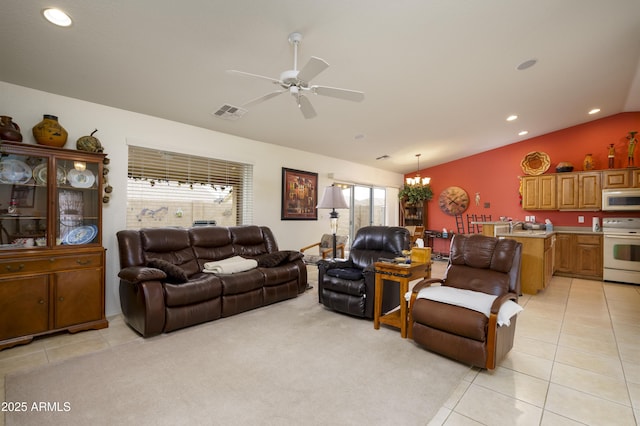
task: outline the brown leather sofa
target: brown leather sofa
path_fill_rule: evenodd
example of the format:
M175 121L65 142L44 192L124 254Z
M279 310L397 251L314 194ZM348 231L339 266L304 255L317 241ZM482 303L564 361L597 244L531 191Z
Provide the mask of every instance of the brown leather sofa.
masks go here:
M147 337L232 315L273 303L296 297L307 288L307 271L300 252L294 251L280 251L270 228L255 226L221 227L214 226L188 228L152 228L136 230L124 230L117 233L121 271L119 292L122 311L126 322L143 336ZM245 271L226 275L202 272L205 263L222 260L234 256L256 259L259 267Z

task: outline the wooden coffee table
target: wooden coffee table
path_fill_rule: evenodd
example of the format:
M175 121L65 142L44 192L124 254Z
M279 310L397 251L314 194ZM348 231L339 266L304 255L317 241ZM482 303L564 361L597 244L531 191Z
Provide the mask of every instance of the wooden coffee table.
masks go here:
M404 297L408 289L409 282L418 279L431 277L431 263L415 263L404 265L382 262L374 262L375 274L374 324L374 329L379 329L381 323L393 326L400 329L402 338L407 338L407 331L408 303ZM399 282L400 304L400 308L387 313L382 313L383 288L385 280Z

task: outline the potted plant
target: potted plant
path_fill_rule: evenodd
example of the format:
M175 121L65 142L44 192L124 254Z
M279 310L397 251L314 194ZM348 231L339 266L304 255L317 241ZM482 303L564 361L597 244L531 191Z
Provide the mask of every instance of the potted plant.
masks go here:
M413 204L418 204L423 202L431 200L433 196L433 192L429 184L426 185L418 184L411 185L405 184L398 194L400 200L404 200L408 203Z

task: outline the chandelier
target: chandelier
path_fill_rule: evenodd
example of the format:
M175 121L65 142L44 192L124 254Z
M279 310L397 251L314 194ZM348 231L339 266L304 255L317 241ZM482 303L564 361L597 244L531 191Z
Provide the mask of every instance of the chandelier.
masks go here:
M416 154L417 159L418 163L418 167L416 172L416 176L413 178L407 177L406 180L406 185L414 186L417 185L428 185L430 182L430 177L421 178L420 175L420 168L419 161L421 154Z

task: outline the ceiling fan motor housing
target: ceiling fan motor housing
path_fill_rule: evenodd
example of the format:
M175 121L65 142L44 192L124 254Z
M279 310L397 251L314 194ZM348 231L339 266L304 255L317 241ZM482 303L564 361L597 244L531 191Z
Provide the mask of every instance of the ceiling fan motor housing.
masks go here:
M280 78L281 81L286 84L285 88L292 85L297 85L299 82L297 78L297 76L299 72L298 70L288 70L281 73Z

